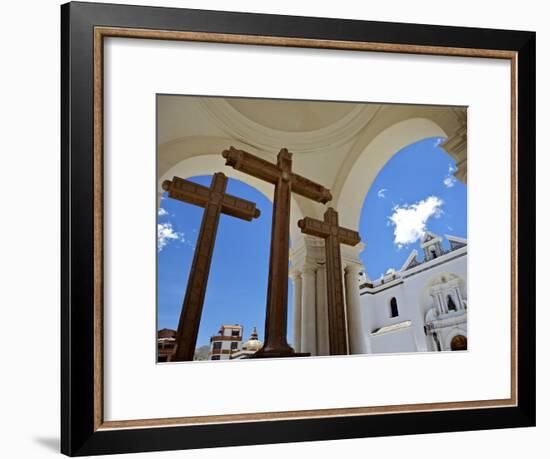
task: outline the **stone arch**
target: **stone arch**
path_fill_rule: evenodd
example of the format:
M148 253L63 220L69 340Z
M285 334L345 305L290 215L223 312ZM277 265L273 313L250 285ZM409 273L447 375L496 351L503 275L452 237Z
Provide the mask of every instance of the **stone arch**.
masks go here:
M222 172L228 177L236 179L251 186L259 191L271 201L273 200L273 186L252 176L240 172L230 167L225 167L225 161L220 152L232 145L238 148L245 148L249 151L262 156L268 156L264 153L262 154L250 147L233 140L217 138L200 138L194 137L181 139L176 142L172 142L159 146L159 159L158 172L157 191L159 198L163 191L161 185L164 180L170 180L175 176L186 178L202 175L211 175L217 172ZM296 221L304 217L297 200L293 197L291 201L291 244L303 238Z
M261 111L257 113L258 101L250 99L198 98L197 103L209 116L212 121L223 131L238 139L254 139L254 144L268 151L277 151L283 146L295 153L315 153L329 146L333 147L343 145L355 136L376 113L377 106L373 104L338 103L327 101L289 100L275 99L266 99L261 101L262 107ZM335 104L341 108L347 106L346 110L324 126L315 124L298 130L281 125L280 103L285 103L285 114L281 119L290 120L290 124L296 124L305 114L298 109L296 104L302 107L306 107L310 104L326 106L325 111L335 111ZM298 112L298 119L293 119Z
M238 148L245 149L256 155L267 157L266 153L258 150L244 143L231 138L208 136L185 136L163 143L158 146L158 178L165 177L168 170L172 168L177 164L187 159L211 155L212 156L219 156L217 163L210 160L205 163L206 167L214 166L228 175L226 169L232 169L225 166L225 162L221 155L222 151L232 146ZM158 181L158 190L162 191L161 186L162 180Z
M433 120L426 118L410 118L398 122L383 130L360 150L353 163L347 165L349 171L339 187L335 191L335 198L333 202L339 213L341 225L353 228L358 228L362 208L365 199L374 181L381 170L393 156L405 147L421 140L432 137L447 137L445 130Z

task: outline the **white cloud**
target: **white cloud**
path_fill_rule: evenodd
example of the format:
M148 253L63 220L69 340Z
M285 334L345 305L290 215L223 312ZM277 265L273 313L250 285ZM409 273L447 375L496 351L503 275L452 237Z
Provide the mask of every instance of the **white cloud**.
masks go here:
M170 241L175 241L179 240L185 242L184 234L179 232L175 231L171 223L162 223L157 225L158 249L159 253Z
M158 216L164 216L168 215L168 213L164 208L160 207L158 211Z
M379 190L378 190L377 194L378 198L384 198L386 197L385 194L387 191L387 189L383 188Z
M452 175L457 169L450 164L449 163L447 176L444 178L443 182L446 187L449 188L453 187L456 183L457 179Z
M449 188L453 187L454 186L456 182L456 178L454 177L449 177L451 176L447 177L446 177L443 182L446 187Z
M390 222L394 225L394 243L400 248L404 245L410 244L419 240L425 234L427 221L433 216L437 218L441 215L443 202L441 199L435 196L431 196L412 205L396 206L393 209L393 214L389 218Z

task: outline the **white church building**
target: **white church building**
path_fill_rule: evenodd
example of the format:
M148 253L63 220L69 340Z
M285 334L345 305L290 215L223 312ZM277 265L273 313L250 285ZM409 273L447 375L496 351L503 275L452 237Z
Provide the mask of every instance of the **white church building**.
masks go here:
M360 278L360 289L363 330L365 334L367 353L392 353L467 350L467 240L447 235L449 250L443 251L442 238L430 232L426 232L421 243L423 254L419 257L417 250L413 250L399 271L389 270L383 277L371 282L363 273Z

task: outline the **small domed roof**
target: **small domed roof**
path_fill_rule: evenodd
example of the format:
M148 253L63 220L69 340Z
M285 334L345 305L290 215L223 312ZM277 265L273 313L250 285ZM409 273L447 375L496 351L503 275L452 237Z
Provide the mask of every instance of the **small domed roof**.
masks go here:
M242 346L242 350L245 351L251 351L255 352L261 349L262 345L262 342L258 340L258 335L256 329L256 327L254 327L249 339Z
M176 330L174 330L165 328L158 331L158 337L159 339L174 338L176 337Z

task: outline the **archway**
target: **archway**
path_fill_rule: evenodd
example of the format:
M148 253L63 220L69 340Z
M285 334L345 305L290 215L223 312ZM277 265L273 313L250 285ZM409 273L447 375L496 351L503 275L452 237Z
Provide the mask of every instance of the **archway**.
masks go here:
M221 325L241 325L248 336L255 326L263 334L265 318L265 304L268 276L271 229L272 203L258 190L243 182L230 178L227 187L227 193L255 202L261 213L260 218L246 221L222 214L220 218L200 324L197 348L208 346L210 337L214 335ZM158 221L160 225L169 224L173 236L159 251L157 261L157 271L158 327L176 329L194 255L194 247L203 216L203 209L174 199L162 198ZM205 186L209 185L212 176L187 177L187 179Z
M397 272L424 259L438 259L450 245L443 236L449 233L463 235L467 231L466 205L467 191L465 185L455 180L448 187L445 183L454 169L454 163L452 157L440 147L443 137L432 137L408 145L394 154L386 163L372 182L363 202L359 218L359 231L366 247L360 256L372 281L393 272ZM432 245L422 245L426 237L432 238Z
M353 228L358 226L363 203L372 185L379 173L393 156L407 146L427 138L446 138L447 134L436 122L425 118L411 118L397 123L383 130L359 152L354 160L346 169L347 173L340 186L335 187L334 191L336 207L339 212L341 224Z
M393 151L370 184L356 182L358 196L366 192L359 218L359 231L367 246L360 256L368 277L366 285L376 288L381 284L407 278L406 269L416 266L424 261L422 244L430 229L441 235L448 233L448 224L452 223L462 234L462 228L466 226L465 205L463 214L456 213L454 217L444 215L440 219L440 212L447 197L459 196L465 204L466 190L462 184L451 187L446 186L444 180L454 168L454 159L439 146L445 139L441 137L428 137L409 144L397 151ZM424 329L426 311L432 306L432 301L420 299L418 292L423 289L417 278L403 281L403 311L412 319L416 348L421 350L442 348L443 344L436 346L426 336ZM379 323L385 319L383 305L365 295L364 305L369 306L369 301L377 307L363 307L366 323ZM426 260L439 257L444 253L438 244L433 253L425 254ZM419 127L424 123L426 129L435 127L428 122L414 123ZM435 236L431 240L440 244L448 244ZM349 211L347 217L357 219ZM454 225L454 218L459 224ZM352 207L347 206L345 212Z
M164 180L170 180L175 176L185 179L198 176L211 175L217 172L222 172L227 176L249 185L257 190L272 202L273 198L273 186L266 182L246 174L244 174L230 167L226 167L224 158L220 155L223 148L221 143L219 153L213 154L202 153L196 156L192 156L174 163L170 168L161 168L159 164L159 172L157 192L161 195L162 191L161 185ZM293 196L291 199L291 223L290 227L291 231L290 236L292 246L295 241L304 239L297 224L298 220L304 217L297 199ZM228 143L227 141L223 144L227 147ZM171 150L174 146L168 146Z

